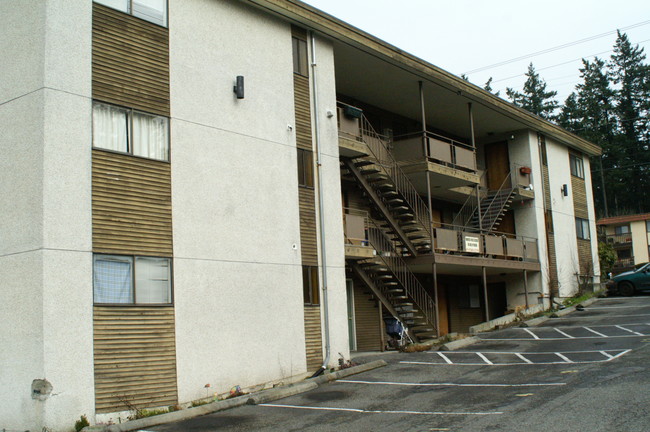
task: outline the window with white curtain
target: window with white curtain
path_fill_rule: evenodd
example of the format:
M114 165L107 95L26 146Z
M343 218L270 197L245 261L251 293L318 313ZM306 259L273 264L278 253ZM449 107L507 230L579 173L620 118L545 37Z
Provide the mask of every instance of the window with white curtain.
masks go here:
M169 121L167 117L158 116L94 101L93 108L93 147L131 154L138 156L165 161L169 160Z
M93 258L93 281L94 303L99 304L168 304L172 303L171 262L168 258L95 254Z
M132 15L158 25L166 27L167 25L167 0L94 0L95 2Z

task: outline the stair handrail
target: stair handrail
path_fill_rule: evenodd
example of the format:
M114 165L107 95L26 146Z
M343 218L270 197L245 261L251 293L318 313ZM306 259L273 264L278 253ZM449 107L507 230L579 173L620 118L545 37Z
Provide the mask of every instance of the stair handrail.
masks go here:
M413 185L401 168L384 142L390 142L390 137L377 133L370 123L365 115L361 112L360 117L361 141L366 145L371 155L393 181L396 187L412 210L416 219L422 226L432 242L432 232L429 221L429 213L427 205L422 199ZM338 102L339 105L356 108L341 102ZM372 138L369 140L364 139L364 135Z
M490 214L492 207L500 196L507 182L510 181L510 186L508 196L501 204L501 208L499 210L499 214L502 211L510 196L513 192L512 179L512 175L515 170L511 170L505 177L501 184L499 188L494 194L493 198L483 213L484 217L486 215ZM494 217L487 226L479 227L487 231L491 231L495 224L498 217ZM483 222L485 220L483 216Z
M386 237L386 233L369 218L368 221L368 241L370 246L376 251L378 256L384 264L390 270L400 283L408 295L423 314L426 320L433 328L437 330L436 321L436 306L434 301L413 273L411 272L395 246L395 242Z
M468 226L472 220L478 208L478 201L474 193L468 195L467 199L465 201L458 212L453 219L451 224L464 227ZM481 186L485 177L486 177L487 171L484 171L480 176L478 185L480 192L486 189L482 186Z

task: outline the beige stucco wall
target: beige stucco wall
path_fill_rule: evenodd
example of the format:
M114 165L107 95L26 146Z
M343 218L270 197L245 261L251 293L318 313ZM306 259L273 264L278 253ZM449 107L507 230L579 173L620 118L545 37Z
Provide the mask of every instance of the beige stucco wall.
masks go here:
M67 430L82 413L92 417L94 406L92 355L92 291L90 203L90 52L90 3L82 0L68 1L0 2L0 44L5 60L0 65L4 85L0 84L0 150L3 156L0 160L0 281L2 288L0 307L0 345L7 348L0 355L0 376L3 403L0 407L0 429ZM52 394L40 402L31 398L31 387L33 379L47 379L53 387Z
M174 284L179 398L181 402L205 397L205 383L215 392L227 391L234 385L248 386L281 379L306 372L296 154L294 129L293 74L290 24L234 1L185 1L181 8L170 2L170 39L172 202L174 238ZM338 316L345 290L341 222L338 156L335 135L336 124L321 109L324 183L328 245L337 244L341 251L328 253L328 268L332 322L344 321ZM335 108L331 46L319 43L319 98L322 104ZM232 91L236 75L245 76L245 98L238 101ZM342 339L339 331L333 331L333 344L347 346L347 329Z
M632 244L634 260L635 264L646 262L650 261L648 254L649 235L646 230L646 221L635 221L630 223L630 230L632 234Z

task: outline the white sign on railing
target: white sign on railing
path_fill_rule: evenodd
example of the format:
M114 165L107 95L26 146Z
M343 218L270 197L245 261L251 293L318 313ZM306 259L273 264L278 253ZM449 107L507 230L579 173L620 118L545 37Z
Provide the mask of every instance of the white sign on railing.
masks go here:
M480 253L479 237L467 236L466 235L464 239L465 241L465 251L467 252L471 252Z

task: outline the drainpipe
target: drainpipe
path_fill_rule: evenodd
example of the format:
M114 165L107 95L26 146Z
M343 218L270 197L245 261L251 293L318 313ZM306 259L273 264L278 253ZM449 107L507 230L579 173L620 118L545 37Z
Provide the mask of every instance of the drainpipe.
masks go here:
M327 369L331 354L329 320L328 288L326 243L325 230L324 203L322 173L322 156L319 133L320 129L319 111L316 74L317 66L315 51L315 41L314 32L310 31L312 81L314 128L315 145L317 149L317 160L316 167L318 175L317 178L318 183L317 185L319 205L319 219L320 247L322 268L321 287L322 293L325 345L326 356L320 369L314 373L312 377L315 377L321 374Z

